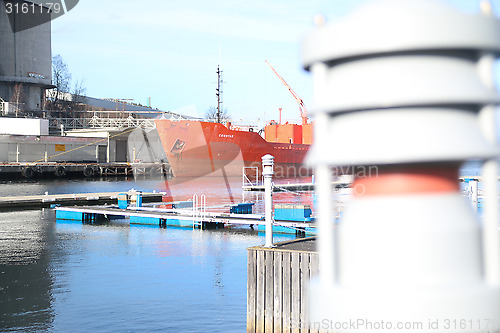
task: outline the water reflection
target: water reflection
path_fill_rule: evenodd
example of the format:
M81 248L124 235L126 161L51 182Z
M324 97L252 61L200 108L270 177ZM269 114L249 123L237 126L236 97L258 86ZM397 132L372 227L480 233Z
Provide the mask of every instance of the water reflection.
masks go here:
M53 226L43 222L44 214L38 211L32 212L0 213L0 329L4 331L15 330L20 328L28 330L41 331L49 330L54 319L54 314L51 306L53 301L52 292L53 281L50 269L51 251L50 246L53 236Z
M126 331L214 331L237 332L244 331L246 319L246 248L263 243L263 235L247 228L208 230L169 227L165 229L154 227L131 226L125 221L117 221L109 225L91 226L73 222L55 222L53 210L34 211L0 212L0 331L27 331L46 332L95 331L121 332ZM14 183L1 184L3 194L16 195L50 193L93 192L127 190L133 187L142 190L161 190L165 183L157 180L146 180L142 182L70 180L38 183L22 182L18 188ZM190 199L194 193L207 195L207 205L222 205L232 203L224 181L215 177L195 182L179 184L171 183L176 200ZM229 178L233 198L242 200L241 179ZM256 207L263 207L259 201L261 194L248 194L247 199L257 201ZM277 235L275 241L290 239L295 236ZM280 194L275 195L276 200L280 200Z
M35 211L0 212L0 331L66 332L71 331L145 331L244 332L246 319L246 248L264 243L263 235L244 227L220 230L204 230L184 228L129 227L123 220L111 225L89 226L74 222L56 223L52 211ZM207 195L207 206L231 204L231 195L235 201L256 201L254 211L263 213L262 193L242 193L240 178L228 178L231 190L229 194L224 178L208 177L181 183L174 180L167 182L148 179L138 182L117 179L99 180L56 180L36 182L1 182L2 195L16 195L56 193L126 191L133 187L140 190L160 190L168 188L174 200L188 200L194 193ZM314 204L311 194L274 193L275 202ZM464 165L461 175L478 175L478 163ZM275 241L290 239L294 236L276 235Z

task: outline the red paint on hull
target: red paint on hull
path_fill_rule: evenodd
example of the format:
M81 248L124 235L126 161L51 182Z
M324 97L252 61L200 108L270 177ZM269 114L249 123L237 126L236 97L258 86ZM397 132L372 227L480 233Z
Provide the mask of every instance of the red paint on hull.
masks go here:
M161 142L173 171L176 177L197 177L207 175L219 170L226 175L241 176L243 167L256 167L261 168L261 157L268 153L275 157L275 177L289 177L306 176L310 174L310 170L301 165L310 146L305 144L271 143L266 141L258 134L254 132L235 130L231 130L222 124L198 121L174 121L161 119L155 121Z

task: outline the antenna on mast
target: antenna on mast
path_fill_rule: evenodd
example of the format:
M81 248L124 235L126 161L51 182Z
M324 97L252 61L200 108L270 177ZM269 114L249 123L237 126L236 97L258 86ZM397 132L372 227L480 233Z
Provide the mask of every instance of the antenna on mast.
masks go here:
M222 87L223 83L222 76L222 70L220 70L220 65L218 65L217 70L217 76L218 76L216 93L217 99L217 122L219 123L221 122L222 106L223 102L222 97L223 91Z

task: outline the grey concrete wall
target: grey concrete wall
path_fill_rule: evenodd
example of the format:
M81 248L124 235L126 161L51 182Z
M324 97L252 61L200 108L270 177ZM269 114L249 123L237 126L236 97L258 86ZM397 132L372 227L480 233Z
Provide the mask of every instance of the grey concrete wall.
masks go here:
M42 108L42 104L43 88L49 86L52 80L51 65L51 26L50 21L32 28L14 33L3 3L2 2L0 13L0 47L2 51L0 54L0 97L8 102L12 100L15 84L22 84L22 103L25 103L25 110L36 110ZM17 25L22 25L24 20L44 20L51 14L47 13L38 14L34 19L33 15L29 16L21 14L14 15L14 19ZM25 1L17 1L21 4Z
M97 162L96 149L96 145L105 148L106 142L98 142L99 139L91 138L77 138L65 137L43 136L26 136L0 135L0 163L17 162L44 162L45 154L47 154L47 162ZM111 160L114 161L115 157L112 150Z

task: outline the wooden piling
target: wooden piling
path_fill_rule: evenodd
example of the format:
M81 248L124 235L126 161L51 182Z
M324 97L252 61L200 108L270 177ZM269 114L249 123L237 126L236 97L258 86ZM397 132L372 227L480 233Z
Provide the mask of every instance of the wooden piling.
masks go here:
M277 244L275 248L253 247L248 249L247 311L247 333L282 332L296 332L301 333L318 332L310 329L309 323L307 290L310 277L316 275L318 271L318 255L314 246L315 238L306 238Z

